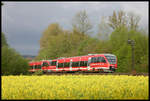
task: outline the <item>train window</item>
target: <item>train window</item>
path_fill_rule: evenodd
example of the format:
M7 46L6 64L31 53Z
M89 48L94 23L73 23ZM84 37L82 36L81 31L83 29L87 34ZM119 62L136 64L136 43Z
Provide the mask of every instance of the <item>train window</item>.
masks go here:
M75 67L75 62L72 62L72 67Z
M58 67L62 67L61 63L58 63Z
M43 62L43 66L46 66L47 68L48 64L47 62Z
M63 67L63 63L58 63L58 67Z
M52 61L51 64L51 66L56 66L56 61Z
M84 66L84 61L80 61L80 66Z
M97 57L94 58L94 63L98 62L97 61Z
M62 66L60 65L62 64L58 63L58 68Z
M101 58L103 57L97 57L97 63L101 62Z
M94 63L94 57L91 58L91 63Z
M37 69L37 65L35 65L35 69Z
M41 67L41 65L38 65L39 70Z
M40 70L41 69L41 65L39 65Z
M101 62L106 63L106 59L105 61L104 57L92 57L91 62L92 63L97 63Z
M64 67L69 67L70 65L70 63L69 62L65 62L64 65Z
M36 68L38 69L39 67L37 64Z
M97 62L97 58L96 57L92 57L91 62L92 63L96 63Z
M106 63L106 61L103 56L101 59L101 62Z
M88 61L80 61L80 66L87 66Z
M99 57L95 57L98 59L96 59L96 63L98 63L100 58Z
M68 62L67 65L67 67L70 67L70 62Z
M75 64L74 67L77 67L77 63L75 62L73 63Z
M51 60L49 63L49 66L51 66Z
M65 61L64 66L65 67L67 67L67 63Z
M58 67L61 67L61 65L62 64L58 63Z
M105 56L110 64L116 64L116 57L114 56Z
M79 61L77 62L72 62L72 67L79 67Z
M80 61L76 62L76 67L79 67L79 62Z
M75 62L76 67L78 67L78 62Z
M87 66L88 62L89 61L84 61L84 66Z

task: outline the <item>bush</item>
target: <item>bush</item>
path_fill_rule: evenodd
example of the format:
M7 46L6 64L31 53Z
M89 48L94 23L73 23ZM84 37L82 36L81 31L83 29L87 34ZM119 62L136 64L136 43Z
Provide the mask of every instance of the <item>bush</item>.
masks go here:
M35 75L42 75L43 73L43 71L41 70L37 70L39 71L36 71L32 74Z
M2 75L12 75L27 74L28 72L28 70L29 68L27 60L25 59L18 53L13 49L8 47L9 46L3 46L2 49L2 65L1 63L2 71Z

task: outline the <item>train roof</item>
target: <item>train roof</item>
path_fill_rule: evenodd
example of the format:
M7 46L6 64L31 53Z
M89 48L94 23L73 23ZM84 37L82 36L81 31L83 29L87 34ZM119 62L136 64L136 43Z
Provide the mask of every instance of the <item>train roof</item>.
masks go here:
M104 54L104 56L116 56L113 54Z
M76 59L81 57L86 59L87 58L95 56L114 56L116 55L105 53L101 54L91 54L80 56L67 57L62 57L52 60L54 61L58 60L59 62L59 60L68 59L75 59L76 61Z
M56 61L59 60L57 61L61 60L66 59L64 60L69 59L75 59L76 61L76 59L81 57L85 59L89 58L90 57L103 55L101 56L116 56L114 54L104 53L100 54L91 54L79 56L67 57L61 57L56 59L50 60L46 60L36 61L32 61L28 63L32 63L30 64L39 62L50 61Z

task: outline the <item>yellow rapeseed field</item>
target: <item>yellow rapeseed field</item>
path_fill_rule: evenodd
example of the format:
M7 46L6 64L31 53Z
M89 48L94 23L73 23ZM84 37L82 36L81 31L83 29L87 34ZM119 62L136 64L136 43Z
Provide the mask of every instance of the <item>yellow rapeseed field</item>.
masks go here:
M132 76L122 75L118 76L114 75L63 75L59 76L55 75L56 76L52 75L48 76L45 75L41 76L1 76L2 80L2 99L148 99L149 93L149 87L148 76Z

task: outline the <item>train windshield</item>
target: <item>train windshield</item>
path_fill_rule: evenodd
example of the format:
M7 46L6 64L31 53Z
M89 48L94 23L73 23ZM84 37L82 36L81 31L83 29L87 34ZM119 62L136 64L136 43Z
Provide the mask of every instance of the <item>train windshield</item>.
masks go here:
M105 56L110 64L116 64L116 56Z

